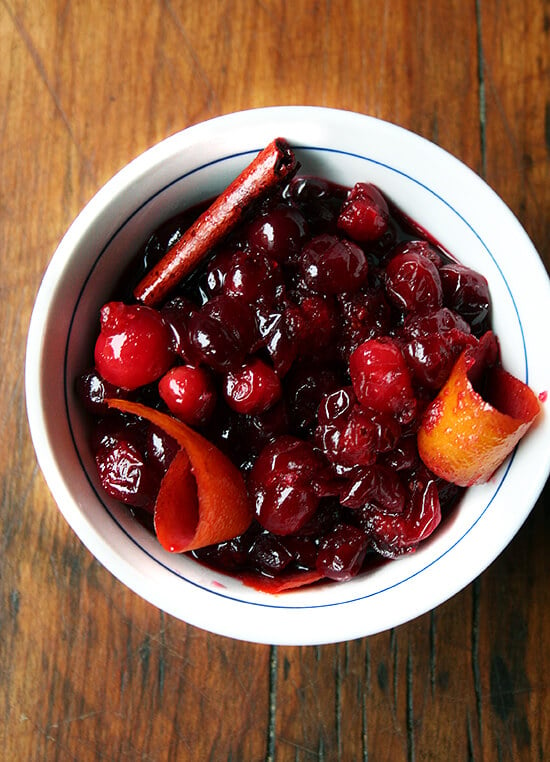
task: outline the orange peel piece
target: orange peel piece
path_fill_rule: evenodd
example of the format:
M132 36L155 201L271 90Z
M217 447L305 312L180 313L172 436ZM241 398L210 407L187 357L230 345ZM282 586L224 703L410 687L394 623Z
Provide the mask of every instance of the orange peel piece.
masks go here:
M426 410L418 434L418 451L425 465L436 475L457 485L465 487L486 482L509 455L534 422L540 412L540 405L534 392L524 383L499 366L489 369L486 387L488 391L485 398L473 388L470 377L482 370L483 355L467 348L458 358L448 379L438 395Z
M239 470L218 448L189 426L171 416L141 404L122 399L107 399L109 407L143 418L157 426L176 441L182 449L176 454L162 481L155 505L154 519L155 529L160 543L168 551L178 553L194 550L233 538L245 532L252 520L252 513L244 480Z
M324 575L315 570L307 571L305 570L274 578L266 577L253 573L243 573L238 575L244 584L259 591L273 594L277 594L297 589L304 586L310 585L323 579Z

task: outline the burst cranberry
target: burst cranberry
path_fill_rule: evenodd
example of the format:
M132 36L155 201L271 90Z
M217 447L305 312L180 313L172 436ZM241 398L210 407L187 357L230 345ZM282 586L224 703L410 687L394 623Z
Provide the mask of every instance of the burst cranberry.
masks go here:
M182 296L176 296L166 303L161 310L161 314L165 322L171 330L172 336L172 350L190 363L191 357L192 352L189 345L188 336L189 321L191 316L198 312L198 308L194 303Z
M212 298L196 313L189 318L189 343L195 357L215 370L221 371L238 366L242 363L254 340L255 334L254 318L250 309L242 300L223 295Z
M285 380L286 394L289 404L290 413L297 431L302 432L308 432L316 423L319 404L323 396L330 393L340 386L341 380L340 374L336 368L324 365L314 365L302 363L295 365L289 377Z
M405 507L406 493L405 489L397 474L387 467L379 464L360 469L349 482L341 495L341 504L351 508L359 508L369 503L373 503L381 509L393 513L401 513Z
M445 333L448 331L455 330L466 334L470 334L470 326L460 315L445 306L437 311L423 314L413 313L406 314L403 326L403 331L404 335L410 338L417 338L421 336L435 335Z
M332 463L344 466L369 465L375 461L377 452L377 428L370 413L357 404L355 396L352 390L347 387L334 392L323 399L319 407L318 418L319 422L316 431L316 442L325 455Z
M415 549L418 543L430 536L440 523L441 519L441 511L438 491L435 481L431 479L425 479L415 483L407 506L404 512L400 514L390 514L371 509L368 510L368 527L377 551L386 557L393 558Z
M420 254L413 252L409 252L396 255L390 259L386 269L386 291L391 301L399 308L405 311L416 312L425 312L438 309L442 304L443 294L439 272L431 260Z
M152 510L159 487L159 483L156 473L147 463L144 454L131 442L121 436L99 447L95 455L96 463L100 480L103 488L112 497L131 506Z
M309 443L290 436L282 436L266 446L259 455L250 474L249 487L254 503L257 520L265 529L278 535L288 535L298 532L314 514L319 504L320 499L315 490L314 483L315 477L322 468L322 463Z
M331 187L329 183L321 178L313 177L304 178L300 177L292 179L285 193L300 209L308 221L311 233L332 230L336 222L345 193Z
M252 250L259 251L280 262L287 260L300 250L308 231L308 225L302 213L296 208L289 206L278 206L253 220L248 227L246 233L248 243Z
M271 575L278 574L282 571L292 562L293 558L292 554L283 543L279 537L269 533L262 533L254 539L249 550L249 557L252 562L260 571Z
M391 321L391 309L385 297L382 289L367 288L356 293L339 295L338 300L343 324L342 329L341 350L343 357L347 359L351 353L362 343L368 339L381 337L389 332Z
M470 325L476 337L487 331L491 306L491 302L487 280L484 276L461 264L451 263L443 266L440 270L440 274L445 304L460 314Z
M233 262L234 251L225 249L218 252L208 263L206 273L206 290L211 297L222 293L227 273Z
M326 234L312 239L302 250L300 264L302 275L307 286L317 292L328 294L357 291L367 278L368 268L366 256L363 251L358 245L347 239L340 239L335 236Z
M95 364L101 376L111 384L130 390L153 382L168 370L173 360L170 331L159 313L152 308L142 305L126 305L121 302L109 302L101 308L101 331L95 345Z
M282 307L278 309L274 307L266 307L260 304L256 306L256 319L259 336L258 348L263 347L267 350L276 372L281 378L287 373L298 354L300 346L303 320L297 306Z
M211 416L214 410L216 402L216 391L211 376L205 368L182 365L171 369L160 379L158 388L160 396L174 415L190 426L199 426L205 424Z
M410 373L398 345L389 339L371 339L362 344L351 354L349 366L353 387L359 401L365 408L384 414L395 415L400 423L409 423L415 417L416 402L411 383Z
M303 325L301 336L301 348L304 355L313 355L321 351L325 359L334 343L338 328L338 314L334 297L313 295L302 298L300 305L300 309Z
M236 412L247 414L256 414L263 413L271 407L280 399L282 391L280 381L274 370L259 358L254 358L240 368L229 372L225 375L223 392L227 403Z
M77 381L77 392L80 399L88 411L92 414L98 416L103 415L107 412L108 407L105 401L108 398L116 398L123 395L123 390L119 387L110 384L101 377L95 369L82 374Z
M438 268L442 265L443 261L441 253L432 245L427 240L409 240L396 245L391 252L391 256L393 257L399 254L416 254L428 259Z
M367 551L369 542L368 537L361 529L347 524L338 524L328 537L323 539L318 555L316 566L317 570L329 579L340 581L346 581L357 575L361 568Z
M157 426L150 424L148 427L146 437L146 450L148 462L154 466L161 474L165 473L180 447L176 441Z
M245 303L250 304L261 301L270 304L282 293L282 280L279 266L262 253L251 253L239 251L233 257L225 276L223 290L226 295L242 299Z
M390 215L387 202L375 186L364 183L357 183L351 191L343 205L338 220L338 228L355 241L365 242L379 239L387 230Z

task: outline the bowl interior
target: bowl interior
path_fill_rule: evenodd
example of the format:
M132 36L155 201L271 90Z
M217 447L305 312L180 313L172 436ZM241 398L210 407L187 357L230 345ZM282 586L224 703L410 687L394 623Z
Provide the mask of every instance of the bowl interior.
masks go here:
M187 557L168 554L124 508L101 493L87 439L87 424L74 393L74 381L91 364L100 308L110 295L109 287L155 228L170 217L221 191L268 141L281 134L295 147L303 174L318 175L349 187L359 180L374 183L457 259L483 273L489 281L494 305L493 326L500 340L505 367L539 392L548 389L550 374L541 328L548 320L550 290L545 270L521 226L494 193L469 169L432 144L397 127L368 117L324 109L263 109L219 118L173 136L134 161L105 186L75 221L54 256L39 293L29 333L27 383L29 419L39 461L57 503L83 542L113 574L149 601L183 620L222 634L257 642L300 644L330 642L371 634L406 621L445 600L478 575L509 542L533 506L549 471L550 430L544 418L488 484L468 490L455 514L415 553L342 585L325 585L278 596L260 593L229 577L202 567Z

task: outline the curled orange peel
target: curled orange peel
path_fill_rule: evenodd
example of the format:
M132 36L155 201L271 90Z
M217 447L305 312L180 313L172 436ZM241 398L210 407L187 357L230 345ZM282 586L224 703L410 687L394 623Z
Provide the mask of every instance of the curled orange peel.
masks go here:
M107 399L110 408L142 417L157 426L174 439L181 447L171 463L162 481L155 505L154 518L155 531L162 546L170 552L179 553L197 549L236 537L248 529L253 517L244 480L236 466L215 446L196 431L171 416L141 404L122 399Z
M540 412L540 404L534 392L524 383L499 366L495 366L488 370L486 387L488 391L485 398L473 388L470 378L483 369L483 355L467 348L458 358L448 379L438 395L426 410L418 434L418 451L425 465L436 475L457 485L465 487L486 482L509 455L534 422Z

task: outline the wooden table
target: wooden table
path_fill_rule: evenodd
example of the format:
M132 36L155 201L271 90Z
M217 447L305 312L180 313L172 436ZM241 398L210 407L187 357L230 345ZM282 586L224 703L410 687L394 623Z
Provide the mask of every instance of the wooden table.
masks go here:
M8 762L79 761L159 762L180 760L254 762L469 760L550 760L550 619L547 550L550 538L548 486L517 538L483 576L435 611L390 632L344 644L304 648L249 645L209 634L164 615L123 587L91 557L60 516L38 469L27 429L23 378L24 344L34 296L46 265L66 227L95 191L125 163L155 142L200 120L235 110L274 104L315 104L352 109L394 121L435 141L484 176L520 218L544 259L550 266L550 5L540 0L320 2L316 0L168 0L148 3L132 1L1 0L0 7L0 233L2 265L1 481L0 758Z

